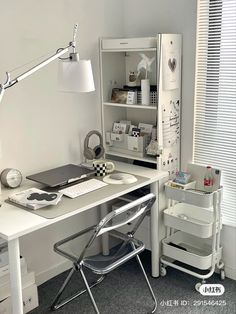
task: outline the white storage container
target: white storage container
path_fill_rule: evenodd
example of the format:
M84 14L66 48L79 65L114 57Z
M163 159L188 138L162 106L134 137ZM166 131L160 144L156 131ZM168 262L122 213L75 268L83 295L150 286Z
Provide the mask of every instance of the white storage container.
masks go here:
M117 38L111 39L113 38L107 39L102 39L102 49L118 49L122 50L127 49L139 49L152 48L156 48L157 46L157 38L155 37L146 37L142 38Z
M107 153L111 152L115 152L132 156L137 157L144 157L144 152L146 145L146 136L137 138L131 136L127 134L122 134L123 136L123 140L113 140L112 139L110 143L107 142ZM110 139L114 133L110 132ZM106 136L108 137L108 132L106 132Z
M39 305L38 301L38 297L37 286L34 284L30 286L25 288L22 290L23 298L23 305L24 313L26 313L32 310L38 306ZM0 303L0 314L10 314L12 313L11 308L11 297L9 297Z
M6 275L10 276L10 273L9 264L5 264L7 265L0 267L0 282L1 284L1 280L2 276L6 276ZM27 265L26 261L24 257L21 257L20 260L21 269L21 273L22 275L27 273Z
M180 202L184 202L187 203L201 207L208 208L213 206L213 193L206 194L205 192L196 190L184 190L172 187L167 183L166 185L165 183L165 190L167 198L175 200Z
M179 231L162 240L163 248L163 255L165 256L192 266L204 270L209 269L212 265L212 247L206 244L203 244L201 240L194 236L186 233ZM222 255L222 246L216 254L216 258L215 263L216 263L221 259ZM177 245L178 247L172 246Z
M124 133L120 134L111 132L110 135L112 141L117 141L121 142L125 140L124 139L125 134Z
M207 238L212 236L213 228L213 224L214 220L213 211L205 209L184 203L179 203L174 206L164 210L164 225L177 229L202 238Z
M7 277L3 284L0 285L0 300L4 300L6 298L10 296L11 292L10 284L10 280L7 280L8 278L10 279L10 276L5 276ZM35 283L35 276L34 272L29 272L25 274L22 274L22 287L25 288Z
M136 137L132 136L128 136L128 149L132 151L141 152L145 151L144 150L145 137L144 136Z

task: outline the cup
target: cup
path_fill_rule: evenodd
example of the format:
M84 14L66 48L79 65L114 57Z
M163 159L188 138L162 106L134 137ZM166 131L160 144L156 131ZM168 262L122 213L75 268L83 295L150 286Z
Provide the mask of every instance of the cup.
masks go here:
M109 173L113 172L115 168L115 166L112 162L104 160L105 159L97 159L99 160L94 160L93 163L94 170L96 171L95 176L104 176Z

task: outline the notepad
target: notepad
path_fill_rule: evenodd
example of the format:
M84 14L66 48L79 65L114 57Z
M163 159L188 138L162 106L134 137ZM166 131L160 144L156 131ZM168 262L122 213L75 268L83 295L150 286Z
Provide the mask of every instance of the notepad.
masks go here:
M62 194L63 193L49 193L39 189L35 188L31 188L26 190L13 194L8 197L8 200L12 202L26 207L34 210L50 205L57 205L60 200L61 200Z

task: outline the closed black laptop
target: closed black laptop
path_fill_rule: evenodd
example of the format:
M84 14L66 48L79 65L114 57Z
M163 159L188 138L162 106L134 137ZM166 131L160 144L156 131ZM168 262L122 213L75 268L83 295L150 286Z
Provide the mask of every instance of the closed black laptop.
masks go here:
M26 177L26 178L37 182L49 187L54 187L64 185L72 182L89 176L93 174L96 171L88 169L84 167L72 164L62 166L35 174Z

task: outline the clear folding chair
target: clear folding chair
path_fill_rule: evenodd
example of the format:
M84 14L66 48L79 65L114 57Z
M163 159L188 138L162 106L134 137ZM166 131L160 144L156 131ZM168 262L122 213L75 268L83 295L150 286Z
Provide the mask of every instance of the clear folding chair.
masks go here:
M96 313L100 313L97 306L91 291L91 288L95 286L103 280L105 275L131 259L135 257L141 269L152 298L155 303L150 313L155 313L157 306L157 302L154 294L142 264L139 255L146 247L141 241L134 238L135 233L155 201L155 195L151 193L110 212L96 225L86 229L58 242L54 246L54 251L73 262L73 267L56 296L51 306L51 310L56 310L87 291L91 300L93 306ZM85 285L85 289L76 293L60 302L58 301L69 282L74 272L79 272ZM95 244L99 237L108 232L109 234L109 239L113 238L113 246L110 250L107 256L100 253L100 244ZM84 272L84 268L91 270L94 274L101 275L95 282L89 284ZM132 230L126 234L122 233L114 229L119 228L131 222L137 219ZM87 243L80 252L77 252L81 245L78 241L84 236L87 237ZM91 255L91 250L93 253L97 250L99 253L95 255Z

